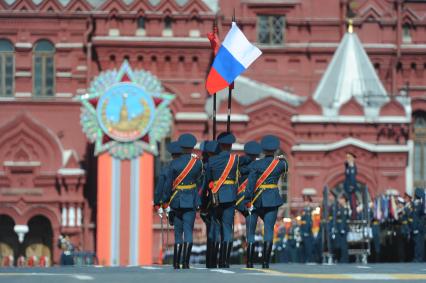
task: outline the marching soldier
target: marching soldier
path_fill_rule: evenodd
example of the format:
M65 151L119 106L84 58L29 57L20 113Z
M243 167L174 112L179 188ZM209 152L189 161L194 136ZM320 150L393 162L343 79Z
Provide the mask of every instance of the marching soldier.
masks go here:
M200 201L197 189L197 183L202 171L202 162L195 156L191 154L193 149L197 142L196 138L191 134L183 134L178 138L178 143L182 149L182 155L170 163L164 188L163 202L169 205L174 215L174 224L175 240L173 262L174 269L180 269L180 256L183 248L183 255L182 259L184 269L189 269L189 263L193 242L193 231L196 213Z
M211 196L211 202L214 208L215 220L220 223L221 231L221 241L220 250L219 267L224 268L229 268L229 259L232 247L233 235L233 227L235 206L237 191L237 175L239 159L237 155L231 153L232 145L235 141L235 137L232 133L226 132L220 134L217 139L221 152L217 155L211 157L207 163L204 183L203 188L203 195L207 194L207 190Z
M211 194L203 195L201 216L205 222L207 227L207 240L206 263L206 268L217 268L217 255L220 243L220 225L214 216L214 210L211 201ZM204 168L208 167L207 166L208 158L217 155L219 152L219 144L215 141L207 141L204 146L204 150L207 155L207 159L204 163Z
M251 167L260 154L262 150L260 144L255 141L251 141L246 143L244 147L244 151L246 155L240 157L239 166L239 170L240 174L239 179L239 184L236 207L238 211L239 211L245 216L246 224L247 250L247 257L246 268L253 268L253 261L255 249L255 234L256 224L250 225L253 221L257 221L257 219L252 219L253 215L249 213L246 205L247 201L245 198L245 192Z
M311 204L312 200L310 196L306 195L302 195L305 202L304 205L304 210L303 210L301 218L302 218L301 223L301 231L303 239L303 249L304 255L303 260L308 263L313 261L312 260L313 235L312 230L312 211Z
M163 212L163 210L161 206L162 205L163 191L165 182L167 177L169 166L167 165L162 168L157 180L157 184L154 191L154 206L158 214L161 216ZM182 150L178 143L179 142L172 142L167 145L167 150L171 155L173 160L177 159L182 153Z
M284 203L279 192L277 183L280 177L287 172L288 168L287 160L274 158L274 154L280 148L280 141L276 136L268 135L261 140L261 146L265 154L264 158L254 163L250 170L246 192L246 198L249 202L248 207L253 216L250 225L256 225L257 217L260 217L264 223L263 259L262 268L269 268L270 257L272 250L274 231L274 227L277 217L279 207ZM249 228L251 232L255 229Z

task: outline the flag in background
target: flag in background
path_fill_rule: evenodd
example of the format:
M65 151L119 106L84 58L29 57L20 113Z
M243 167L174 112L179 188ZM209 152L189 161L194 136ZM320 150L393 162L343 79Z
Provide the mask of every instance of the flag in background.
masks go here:
M215 58L211 69L207 78L206 87L207 91L211 94L215 93L227 87L257 59L262 53L257 47L250 43L238 27L235 22L232 22L232 26L225 38Z

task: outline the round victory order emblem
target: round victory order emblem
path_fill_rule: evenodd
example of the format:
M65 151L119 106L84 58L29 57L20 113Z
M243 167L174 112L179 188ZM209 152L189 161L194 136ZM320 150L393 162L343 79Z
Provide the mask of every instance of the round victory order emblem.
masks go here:
M142 138L149 130L153 122L155 115L155 106L152 98L140 87L133 83L120 83L111 87L99 100L97 107L97 117L103 132L113 139L124 142L130 142Z
M172 120L172 116L169 105L174 95L165 93L159 80L149 72L142 70L132 71L126 60L119 70L112 70L103 72L93 80L88 93L77 98L82 104L80 121L84 132L90 141L95 142L95 155L107 151L114 157L121 159L132 159L142 154L144 150L157 154L157 143L169 134Z

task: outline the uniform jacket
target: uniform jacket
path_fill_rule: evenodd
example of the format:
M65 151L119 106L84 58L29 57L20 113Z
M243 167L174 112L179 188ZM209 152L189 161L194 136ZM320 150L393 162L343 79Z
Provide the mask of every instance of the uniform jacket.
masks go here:
M250 201L254 198L256 194L254 191L256 183L258 179L268 167L274 159L272 156L269 156L264 158L253 163L250 169L249 178L248 184L246 190L246 199ZM278 188L274 189L265 189L261 195L257 199L254 204L255 208L270 207L280 207L283 203L283 199L282 199ZM279 177L287 172L288 165L286 160L280 160L277 166L267 178L263 184L278 184Z
M221 176L227 164L230 157L230 151L222 151L217 155L210 157L205 170L205 176L203 184L203 194L207 194L207 190L209 190L209 186L210 182L218 180ZM224 184L219 188L218 195L220 203L227 203L236 201L237 189L237 175L239 159L237 155L234 163L232 168L227 178L228 181L234 181L234 184Z
M312 236L312 224L313 226L312 219L312 209L308 207L305 207L303 213L301 217L302 222L301 226L301 230L302 236L307 237Z
M252 164L257 161L252 161L251 157L245 156L241 156L239 162L239 174L240 172L238 184L240 186L244 182L247 180ZM238 211L244 212L247 210L246 206L247 200L243 199L237 207ZM240 193L239 193L237 197L238 201L241 197L245 197L245 191L244 191Z
M196 184L195 188L193 189L178 190L178 192L170 203L170 207L174 209L185 208L197 208L200 204L200 198L198 192L198 187L201 176L202 170L202 162L198 159L195 164L191 170L188 174L179 185L187 185ZM191 154L183 154L178 158L172 161L169 166L167 172L167 177L164 185L163 202L168 202L173 194L172 187L174 181L184 169L190 160L191 158Z
M344 189L347 194L357 189L356 177L357 173L357 168L355 164L353 165L355 166L349 166L348 163L345 163L345 172Z
M154 205L159 205L162 203L163 195L163 191L165 182L167 177L169 167L170 166L166 165L161 169L161 171L157 179L157 183L154 192Z

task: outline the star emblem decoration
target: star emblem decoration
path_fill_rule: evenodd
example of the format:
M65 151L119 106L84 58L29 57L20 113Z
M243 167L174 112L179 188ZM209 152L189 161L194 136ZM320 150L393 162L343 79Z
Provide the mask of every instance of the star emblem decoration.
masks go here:
M158 155L158 149L157 144L164 138L169 135L172 123L172 115L169 106L175 95L165 92L159 79L146 70L132 70L128 62L124 61L119 70L110 70L102 72L93 80L87 93L74 99L82 103L80 121L83 131L91 142L95 144L95 156L107 151L114 157L120 159L132 159L139 156L145 151ZM131 142L123 142L110 137L102 128L100 119L97 114L97 108L101 97L110 89L121 83L128 83L136 86L149 95L154 103L156 109L149 109L154 111L154 117L151 125L147 133L141 137ZM122 96L128 98L127 94L123 93ZM132 119L134 114L130 114Z

